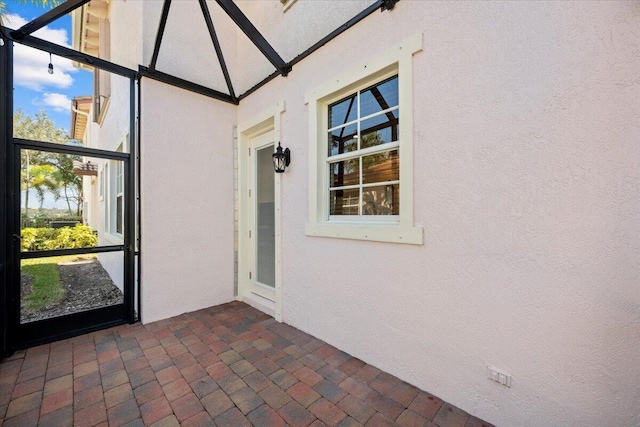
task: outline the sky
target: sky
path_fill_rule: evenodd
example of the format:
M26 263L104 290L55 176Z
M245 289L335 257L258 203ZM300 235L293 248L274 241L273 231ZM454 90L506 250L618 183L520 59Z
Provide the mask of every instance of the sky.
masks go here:
M54 74L48 74L49 54L17 43L14 46L14 111L21 108L29 115L45 110L58 127L63 127L68 134L71 117L71 99L76 96L91 95L93 90L92 73L74 67L71 61L53 55L51 60L54 67ZM4 20L5 26L16 29L46 12L46 8L28 3L20 3L15 0L7 0ZM67 47L72 47L71 16L65 15L47 26L35 32L33 36ZM67 208L64 200L55 201L52 194L47 193L42 207L49 208L54 207ZM35 209L40 205L34 192L30 191L29 207Z
M69 60L53 55L51 61L54 67L54 74L48 74L49 53L30 48L16 43L14 47L14 111L21 107L27 114L32 115L42 110L46 110L50 118L55 122L57 126L69 131L71 115L71 99L76 96L92 95L92 73L74 67ZM34 5L30 3L21 3L16 0L8 0L6 4L7 8L7 14L4 18L5 26L16 29L47 11L44 7ZM33 36L67 47L71 47L72 40L71 23L71 15L65 15L47 26L35 32Z

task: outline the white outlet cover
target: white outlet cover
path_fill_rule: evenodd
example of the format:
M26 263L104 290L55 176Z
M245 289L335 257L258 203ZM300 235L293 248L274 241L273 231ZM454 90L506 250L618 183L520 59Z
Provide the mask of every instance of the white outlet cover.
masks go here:
M487 377L492 380L501 384L507 387L511 387L511 382L512 378L511 374L493 367L488 367L487 372Z

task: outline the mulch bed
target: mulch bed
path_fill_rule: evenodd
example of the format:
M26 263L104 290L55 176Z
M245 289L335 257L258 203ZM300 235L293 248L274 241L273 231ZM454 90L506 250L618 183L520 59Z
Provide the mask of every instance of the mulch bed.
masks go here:
M36 310L28 309L26 298L31 292L31 286L33 278L23 273L21 279L21 293L22 297L21 308L21 323L25 323L84 311L96 308L123 303L123 294L113 282L98 260L96 258L60 264L58 266L60 278L65 290L65 295L59 303Z

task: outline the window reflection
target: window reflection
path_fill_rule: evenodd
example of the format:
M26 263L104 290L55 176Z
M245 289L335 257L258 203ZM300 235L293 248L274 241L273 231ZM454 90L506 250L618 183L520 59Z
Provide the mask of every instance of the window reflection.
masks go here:
M329 133L329 155L332 156L349 152L354 151L358 149L357 132L357 125L354 124L337 129Z
M365 117L398 105L398 77L395 76L389 79L362 91L360 101L360 117Z
M357 116L356 96L355 94L334 104L329 106L329 128L333 128L347 123L356 120Z
M398 76L396 75L344 98L328 107L328 119L329 193L330 198L329 215L390 216L399 214L399 115L399 101ZM340 158L332 161L332 156Z

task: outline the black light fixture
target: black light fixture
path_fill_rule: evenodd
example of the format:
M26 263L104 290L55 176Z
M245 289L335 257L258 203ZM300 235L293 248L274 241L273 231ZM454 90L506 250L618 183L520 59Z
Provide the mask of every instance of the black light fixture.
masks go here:
M289 147L283 150L279 141L276 151L272 156L274 167L275 173L284 173L286 168L290 163L290 152Z
M50 74L54 74L54 68L52 62L52 55L50 52L50 61L48 65L48 73Z

